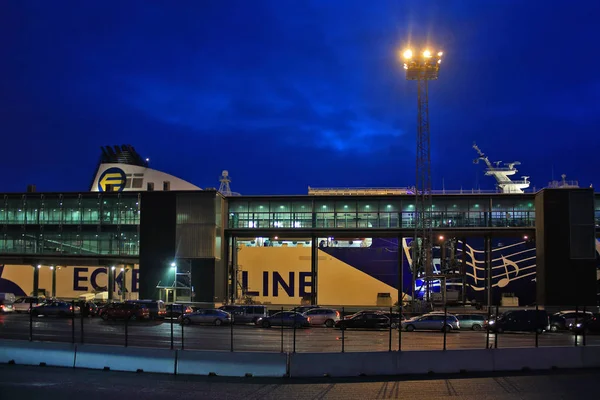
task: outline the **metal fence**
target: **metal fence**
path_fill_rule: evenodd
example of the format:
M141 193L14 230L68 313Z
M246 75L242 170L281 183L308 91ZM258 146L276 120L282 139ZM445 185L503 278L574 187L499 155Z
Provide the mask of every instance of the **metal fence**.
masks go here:
M398 321L398 326L393 323L377 329L353 329L343 323L333 328L309 326L301 327L295 323L288 327L281 320L281 324L267 329L260 326L231 324L219 326L185 325L172 318L147 321L105 321L98 318L90 318L81 313L76 313L76 303L72 301L72 310L65 318L37 317L31 311L26 315L0 315L0 337L7 339L65 342L125 346L224 351L298 352L334 352L401 351L568 346L600 346L600 335L589 334L589 327L595 329L597 308L569 306L548 309L544 315L552 315L555 311L568 310L570 318L553 317L547 321L560 325L548 325L543 329L534 329L530 332L511 332L497 327L506 325L511 311L525 310L521 308L492 307L486 310L458 309L443 308L431 315L442 321L439 329L421 331L418 327L409 333L411 320ZM481 326L475 326L471 329L440 329L453 319L453 315L479 315L487 321ZM404 311L397 308L379 309L391 315ZM542 306L528 309L533 316L545 310ZM339 307L342 320L349 313L346 307Z

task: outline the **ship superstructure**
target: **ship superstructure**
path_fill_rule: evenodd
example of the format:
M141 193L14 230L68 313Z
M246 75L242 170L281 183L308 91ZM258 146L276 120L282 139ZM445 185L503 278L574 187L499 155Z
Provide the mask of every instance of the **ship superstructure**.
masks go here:
M492 162L486 156L474 142L473 147L479 155L479 157L473 161L476 164L482 161L488 166L484 175L493 177L496 179L498 188L501 193L524 193L524 189L530 188L529 176L522 176L520 180L513 181L510 177L516 174L518 171L514 166L522 164L518 161L502 164L502 161Z

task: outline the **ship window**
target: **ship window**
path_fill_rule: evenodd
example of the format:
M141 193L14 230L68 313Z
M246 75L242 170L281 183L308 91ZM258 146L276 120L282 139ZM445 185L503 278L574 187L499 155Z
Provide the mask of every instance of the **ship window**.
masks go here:
M129 177L126 178L125 188L131 188L132 181L133 180Z
M134 177L132 181L132 188L137 189L139 189L143 187L143 178L140 178Z

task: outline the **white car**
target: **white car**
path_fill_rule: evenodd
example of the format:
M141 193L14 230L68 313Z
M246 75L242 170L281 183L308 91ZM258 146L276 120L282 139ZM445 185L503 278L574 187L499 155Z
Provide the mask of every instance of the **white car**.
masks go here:
M13 310L18 313L25 312L29 312L30 308L34 308L38 306L43 303L44 299L39 297L23 297L16 300L13 304Z

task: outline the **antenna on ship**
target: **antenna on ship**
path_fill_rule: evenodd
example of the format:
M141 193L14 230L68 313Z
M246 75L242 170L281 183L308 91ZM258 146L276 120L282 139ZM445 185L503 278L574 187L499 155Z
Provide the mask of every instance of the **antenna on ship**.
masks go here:
M503 163L499 161L491 163L488 158L474 142L472 147L473 147L478 154L479 157L473 161L477 165L480 160L484 161L487 167L486 170L485 175L494 177L497 182L497 187L501 193L524 193L524 189L529 188L531 183L528 180L529 177L522 177L522 180L516 181L511 180L510 176L515 175L518 171L515 166L522 164L518 161L507 163Z
M230 180L229 174L227 170L223 170L221 176L219 180L220 181L220 185L218 191L224 196L240 196L240 194L235 192L232 192L230 186L231 178Z

